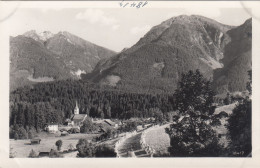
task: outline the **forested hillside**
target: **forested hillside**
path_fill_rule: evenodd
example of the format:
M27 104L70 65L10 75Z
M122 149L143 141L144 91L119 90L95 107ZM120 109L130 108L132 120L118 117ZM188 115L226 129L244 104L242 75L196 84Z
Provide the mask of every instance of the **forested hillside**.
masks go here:
M80 113L87 114L92 117L105 118L113 118L128 119L132 117L148 117L165 114L173 110L173 95L157 95L145 94L129 93L117 91L111 88L102 88L85 82L73 80L67 80L65 81L61 81L37 84L32 87L25 87L18 89L11 93L10 98L10 125L17 125L33 127L40 129L44 128L44 124L53 122L62 123L66 118L70 118L74 110L76 101L79 103Z
M252 19L248 19L244 24L236 28L229 30L227 33L232 40L225 46L224 51L224 57L221 61L224 63L224 67L220 69L216 69L214 72L214 78L213 82L215 90L216 90L222 93L229 92L242 91L246 91L246 84L248 80L248 71L252 69Z

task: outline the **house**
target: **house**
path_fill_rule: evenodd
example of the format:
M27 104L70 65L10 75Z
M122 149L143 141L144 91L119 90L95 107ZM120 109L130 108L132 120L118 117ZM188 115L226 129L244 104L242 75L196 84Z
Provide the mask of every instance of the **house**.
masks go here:
M39 158L44 157L49 157L50 153L50 149L48 148L42 148L39 152L38 157L41 157Z
M118 120L113 121L115 122L115 125L116 127L121 126L123 125L122 121Z
M58 124L48 124L46 127L46 131L48 131L50 133L54 133L58 131Z
M140 131L144 129L142 125L138 125L136 128L137 131Z
M31 139L31 145L36 144L40 144L41 139Z
M45 152L39 152L38 157L49 157L49 153L51 153L47 151Z
M62 131L64 132L61 132L61 136L66 136L70 134L66 131Z

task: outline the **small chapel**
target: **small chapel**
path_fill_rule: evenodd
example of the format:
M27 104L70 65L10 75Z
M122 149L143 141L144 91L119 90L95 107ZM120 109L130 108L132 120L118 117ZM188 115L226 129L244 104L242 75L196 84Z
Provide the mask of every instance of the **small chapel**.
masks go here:
M80 114L80 109L76 100L76 105L74 109L74 113L71 118L70 121L71 119L71 125L76 126L81 126L86 119L87 118L87 114Z

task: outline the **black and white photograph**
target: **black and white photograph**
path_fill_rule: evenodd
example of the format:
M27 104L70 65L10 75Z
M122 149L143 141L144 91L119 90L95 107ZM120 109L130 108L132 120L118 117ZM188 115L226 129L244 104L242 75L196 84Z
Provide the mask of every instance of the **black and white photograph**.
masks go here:
M252 66L253 26L252 21L259 22L252 9L245 6L237 7L208 7L203 8L174 6L150 8L154 1L110 1L115 7L101 7L84 5L80 7L40 5L36 7L17 7L9 10L10 14L1 15L1 23L8 38L8 72L9 83L5 90L9 93L6 115L6 127L8 131L8 158L44 158L50 160L54 158L163 158L250 158L254 157L253 149L252 106L254 89L252 89L253 74L259 73Z

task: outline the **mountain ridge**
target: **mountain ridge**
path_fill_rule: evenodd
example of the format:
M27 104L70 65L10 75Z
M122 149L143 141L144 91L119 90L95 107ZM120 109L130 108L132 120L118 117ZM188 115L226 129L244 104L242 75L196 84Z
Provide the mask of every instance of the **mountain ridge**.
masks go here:
M176 88L178 82L182 74L190 70L200 69L204 75L209 79L213 79L213 71L216 69L223 68L222 60L224 56L224 48L231 40L227 32L231 29L237 28L233 26L226 25L205 17L194 15L190 16L184 15L180 16L171 18L152 28L135 44L131 47L112 57L99 62L91 73L86 75L83 75L85 80L90 80L102 84L114 86L119 89L135 90L148 92L154 89L160 92L173 92Z
M38 33L34 30L31 30L15 37L10 37L10 70L11 84L10 89L12 90L18 87L32 84L36 82L52 81L66 79L70 78L75 79L81 79L80 74L90 72L99 60L109 57L117 53L94 44L72 34L68 32L59 32L56 34L46 31Z

